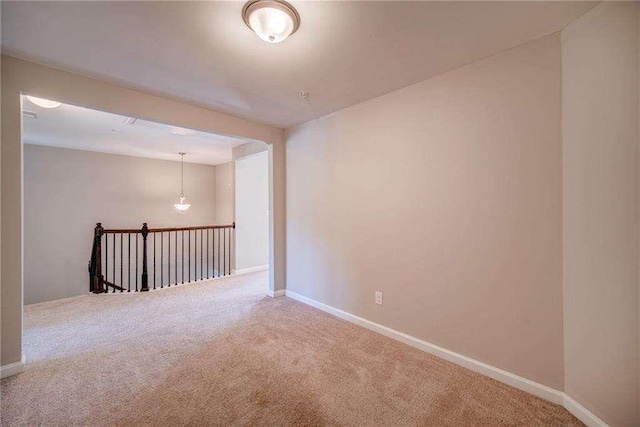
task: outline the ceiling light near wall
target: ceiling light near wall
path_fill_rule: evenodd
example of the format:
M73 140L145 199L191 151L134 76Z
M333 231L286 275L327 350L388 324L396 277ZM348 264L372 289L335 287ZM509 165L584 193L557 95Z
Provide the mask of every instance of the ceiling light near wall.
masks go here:
M191 206L186 200L183 189L184 189L184 155L187 153L182 152L178 154L182 155L181 156L181 192L178 203L174 204L175 209L181 212L186 211Z
M50 100L27 95L26 98L32 103L43 108L49 109L56 108L62 105L62 103L60 102Z
M297 30L300 24L300 17L296 10L288 3L282 0L252 0L245 4L242 13L243 19L246 25L251 29L263 40L270 43L278 43L283 41Z
M182 136L186 136L191 134L194 132L188 129L177 127L175 127L175 126L170 128L169 133L176 135Z

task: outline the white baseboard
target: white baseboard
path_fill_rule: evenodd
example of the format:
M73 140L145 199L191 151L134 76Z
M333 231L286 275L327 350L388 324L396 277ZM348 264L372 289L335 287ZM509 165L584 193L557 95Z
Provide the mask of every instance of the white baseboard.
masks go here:
M269 268L269 264L265 265L254 267L236 270L235 269L232 273L237 275L250 273L258 271L268 270Z
M608 425L594 415L584 407L563 392L495 367L406 334L330 306L291 291L286 290L286 296L326 312L335 316L371 330L446 360L504 383L551 402L563 406L576 417L590 427L600 427Z
M0 378L4 378L18 374L24 372L25 366L24 368L25 362L23 358L21 361L8 364L0 367Z
M286 295L286 291L284 290L280 290L276 291L268 290L267 293L268 296L272 298L276 298L285 296Z
M563 406L571 413L582 422L589 427L607 427L608 425L602 420L582 405L565 393L563 393Z

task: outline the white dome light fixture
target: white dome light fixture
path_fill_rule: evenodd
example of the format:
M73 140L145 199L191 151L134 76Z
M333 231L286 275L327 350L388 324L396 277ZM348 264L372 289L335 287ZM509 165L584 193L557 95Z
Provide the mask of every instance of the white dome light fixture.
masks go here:
M38 106L43 108L50 109L56 108L62 105L62 103L60 102L50 100L27 95L26 98L32 103Z
M184 195L184 155L187 153L182 152L178 154L182 155L181 156L181 192L178 203L173 204L174 208L181 212L186 211L192 204L187 203L186 199Z
M293 6L282 0L251 0L244 5L242 13L243 19L246 25L252 30L263 40L269 43L278 43L283 41L292 34L296 32L300 25L300 16Z

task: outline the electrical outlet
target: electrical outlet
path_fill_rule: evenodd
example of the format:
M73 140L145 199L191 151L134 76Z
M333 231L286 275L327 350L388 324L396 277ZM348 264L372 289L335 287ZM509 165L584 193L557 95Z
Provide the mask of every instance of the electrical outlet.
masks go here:
M376 291L375 294L375 303L379 305L383 305L383 296L382 292L378 291Z

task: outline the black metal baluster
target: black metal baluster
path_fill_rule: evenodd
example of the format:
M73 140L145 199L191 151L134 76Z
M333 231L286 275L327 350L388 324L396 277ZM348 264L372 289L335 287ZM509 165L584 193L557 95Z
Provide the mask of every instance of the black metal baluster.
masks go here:
M174 259L175 271L175 276L176 286L178 283L178 273L177 254L177 231L176 229L174 238L175 240L175 248L174 255L175 261Z
M153 276L154 274L153 288L155 291L156 287L156 234L158 233L153 233L153 243L154 241L153 248Z
M198 230L194 230L194 240L195 238L194 247L194 281L198 281L198 263L197 265L198 259Z
M222 276L226 276L226 232L225 227L221 228L222 238L222 257L223 255L222 264Z
M198 252L198 235L197 230L194 230L194 281L198 281L198 268L197 264L198 258L197 256Z
M115 234L114 232L112 241L113 245L113 254L112 258L113 264L112 270L113 276L112 281L113 279L113 284L115 285L116 277L116 261L115 263L116 257L116 232ZM113 287L113 289L112 293L116 293L115 286L114 285Z
M138 267L139 263L138 258L138 234L136 233L135 241L136 245L136 256L135 275L135 292L138 292Z
M218 268L217 273L218 273L217 277L220 277L220 240L220 229L217 229L218 233L218 245L217 250L218 248Z
M184 271L185 273L184 264L184 230L181 231L182 241L181 255L182 259L181 263L182 277L182 284L184 284Z
M163 257L164 259L163 252L163 237L164 233L162 232L160 232L161 238L161 252L160 257L161 277L161 285L160 287L162 290L163 286L163 270L164 272L163 265Z
M228 271L230 275L232 271L231 268L231 263L232 253L231 249L232 241L232 230L233 229L229 228L228 251L229 255L228 260Z
M217 276L217 267L219 270L219 233L217 228L213 230L213 243L212 247L213 255L213 277L216 278Z
M219 250L216 250L216 237L217 229L213 229L213 243L212 247L213 253L213 277L215 278L217 277L216 272L216 265L219 265ZM218 258L218 262L216 264L216 258ZM219 238L218 240L218 248L219 246Z
M131 270L131 233L128 233L128 281L128 290L126 291L130 292L131 282L130 278Z
M172 286L171 285L171 264L170 266L171 259L171 255L170 251L171 247L171 236L170 232L171 231L167 232L168 236L168 276L167 274L168 280L168 287Z
M191 282L191 247L190 240L191 230L188 230L188 275L188 282Z
M210 243L209 237L210 233L210 229L208 229L206 230L207 240L207 265L206 269L207 275L207 279L209 279L209 267L210 263L209 252L209 241Z
M121 251L120 252L121 257L120 268L121 277L120 286L120 292L123 292L124 285L123 280L123 233L120 233L121 238L120 239L121 243L120 248Z
M193 280L194 282L198 280L198 235L197 230L193 230L194 235L193 256L194 259L193 264Z
M200 259L201 263L200 270L200 280L204 279L203 278L203 229L201 229L200 238L201 242L200 243Z
M213 268L212 277L215 278L217 277L216 272L216 265L220 263L218 262L220 261L216 262L216 260L219 255L219 251L217 251L216 240L216 235L217 229L214 228L212 231L213 240L212 247L212 264ZM219 247L219 242L218 245Z
M107 282L108 282L108 236L105 236L105 277L104 281ZM105 285L105 292L108 292L108 287L109 286Z

